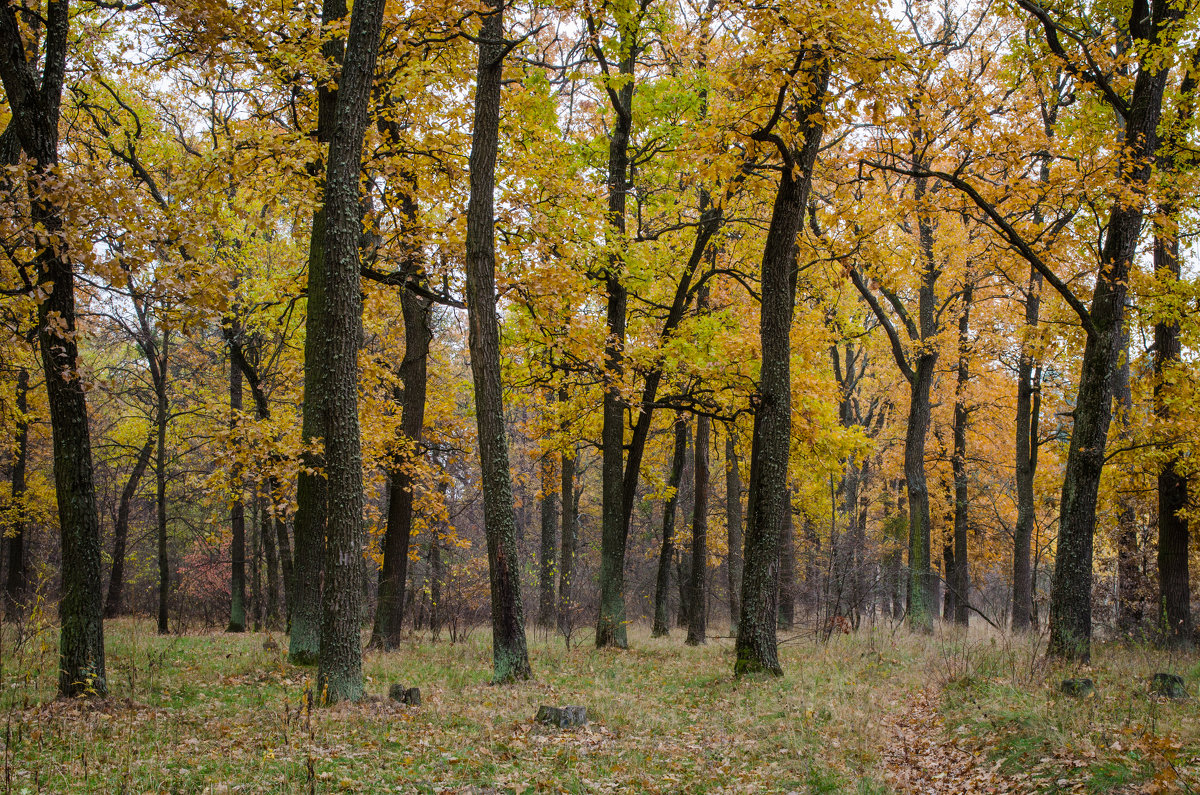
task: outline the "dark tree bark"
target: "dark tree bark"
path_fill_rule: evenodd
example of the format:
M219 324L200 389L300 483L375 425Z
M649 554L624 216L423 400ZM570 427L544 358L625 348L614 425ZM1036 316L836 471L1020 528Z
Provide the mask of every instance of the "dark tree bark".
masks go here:
M4 595L4 618L15 621L23 609L28 587L28 574L25 548L25 501L27 485L26 475L28 456L28 406L29 374L25 366L18 368L15 398L16 422L11 480L10 507L13 517L6 534L7 538L8 567Z
M728 552L727 565L730 619L731 623L730 635L736 638L741 609L741 597L743 558L743 529L742 490L734 427L731 423L727 426L725 444L726 484L726 515L728 535Z
M167 546L168 536L167 532L166 475L167 458L166 435L169 418L169 406L167 390L169 332L163 331L162 342L156 357L148 353L156 394L157 457L156 464L156 495L157 541L159 583L157 628L158 634L166 634L168 630L168 618L170 579L170 569Z
M384 12L384 0L357 0L352 11L338 93L325 190L327 215L321 387L324 397L327 512L317 690L325 703L363 698L363 686L360 626L365 572L363 557L364 548L361 443L358 413L358 351L361 341L360 241L362 236L361 160Z
M1040 391L1040 369L1035 366L1033 334L1038 326L1042 277L1035 267L1031 267L1025 302L1025 339L1022 344L1017 377L1016 418L1016 463L1015 474L1018 509L1014 537L1012 612L1012 629L1021 633L1030 629L1033 608L1032 543L1036 516L1034 487L1038 450L1038 427L1040 423L1040 412L1033 407L1040 404L1036 397Z
M1166 646L1177 649L1189 649L1194 643L1189 568L1189 521L1183 513L1189 502L1189 483L1181 468L1181 459L1178 451L1173 450L1157 476L1158 504L1158 599L1156 619ZM1167 399L1172 382L1181 377L1175 371L1182 359L1180 318L1172 312L1155 322L1154 375L1155 416L1166 425L1178 419ZM1177 289L1181 278L1180 248L1176 227L1179 217L1179 195L1174 188L1160 204L1154 239L1154 264L1156 276L1165 292ZM1177 173L1182 131L1194 121L1197 85L1200 80L1200 51L1198 47L1180 87L1181 104L1174 125L1168 127L1159 151L1157 166L1160 174L1170 178Z
M617 89L609 89L609 97L615 113L614 125L610 134L607 172L609 242L614 252L609 258L605 283L607 296L606 319L607 339L604 358L605 380L602 414L602 526L599 611L595 641L597 647L628 647L624 594L624 565L628 530L624 510L627 495L625 491L625 402L621 394L628 294L624 282L624 261L620 249L625 243L626 221L625 216L629 173L629 152L635 84L634 75L638 46L630 39L630 26L622 25L621 58L617 70L623 81Z
M120 496L114 530L113 560L104 611L104 618L113 618L119 615L122 609L124 582L124 568L132 502L149 463L155 447L156 436L149 436L139 452L137 458Z
M466 255L469 343L481 461L485 527L489 563L493 641L493 680L499 682L529 679L532 674L527 653L516 544L516 531L500 372L500 344L495 292L494 197L503 57L503 1L490 0L481 28L474 108L472 146L469 160L470 194L467 215Z
M1038 364L1036 336L1039 319L1043 275L1032 262L1024 301L1025 324L1017 372L1015 468L1017 503L1017 517L1014 532L1012 611L1012 627L1016 632L1031 629L1033 605L1032 541L1036 518L1034 486L1038 451L1038 430L1040 423L1040 368ZM1066 75L1060 70L1055 79L1049 99L1042 103L1043 126L1048 138L1053 138L1066 86ZM1049 151L1039 153L1039 180L1044 186L1050 182L1052 161ZM1034 212L1034 222L1040 226L1045 221L1040 205Z
M246 628L245 509L243 498L244 486L240 464L235 463L231 478L234 498L231 507L231 593L230 616L227 632L244 632ZM229 426L236 433L243 406L243 373L235 358L231 353L229 392L230 413Z
M679 490L686 460L689 434L689 426L683 413L677 413L674 425L674 443L671 469L668 481L670 494L664 504L662 522L662 537L656 582L652 637L665 637L669 635L670 627L668 608L671 568L674 558L674 538Z
M796 290L796 239L801 227L823 129L818 119L825 102L830 66L823 53L803 51L797 56L792 71L793 76L805 69L809 91L804 98L788 102L790 82L781 89L776 108L790 107L803 138L797 146L786 142L774 131L780 112L752 137L775 146L783 164L762 259L760 330L762 359L755 414L748 499L742 609L736 646L735 675L763 672L782 676L776 645L776 602L779 543L791 510L787 496L791 421L790 333Z
M306 453L298 479L295 531L294 585L291 598L292 603L289 644L289 659L294 665L316 665L319 651L322 615L322 569L327 510L327 483L324 470L325 456ZM326 427L325 389L321 381L326 354L322 347L328 334L325 315L326 293L326 248L327 202L314 209L309 247L304 359L304 401L302 407L302 439L306 446L321 442ZM334 33L348 12L346 0L321 0L322 56L330 67L331 77L318 85L318 142L327 143L333 139L337 102L337 72L344 58L344 39ZM319 160L309 164L309 173L323 187L325 164Z
M1116 502L1117 600L1117 631L1128 639L1140 635L1144 627L1144 606L1148 585L1142 572L1143 555L1139 545L1135 505L1128 491L1118 490ZM1121 345L1122 359L1114 375L1114 398L1119 407L1119 424L1118 437L1126 444L1131 441L1130 416L1133 409L1133 400L1130 379L1129 350L1129 332L1125 327Z
M561 491L562 497L561 544L558 597L558 618L560 631L567 633L572 629L572 581L577 535L575 490L575 467L576 461L573 448L569 447L563 451L561 465ZM559 394L559 400L565 403L566 393L563 389Z
M413 513L413 483L411 473L420 449L423 429L427 387L427 362L432 333L430 322L431 301L406 290L400 296L405 325L405 352L400 368L401 394L396 396L402 402L400 435L405 443L405 453L395 457L395 464L390 471L389 509L383 545L383 563L379 576L379 594L371 645L386 649L395 647L400 643ZM409 216L415 216L415 203Z
M259 524L252 518L250 525L250 581L250 607L249 611L252 617L254 632L263 631L263 607L261 573L263 553L262 546L262 539L259 529ZM243 505L242 525L245 526L244 505Z
M947 582L947 586L944 592L943 601L942 619L948 622L954 620L957 600L955 590L950 584L953 575L955 564L954 545L947 544L943 546L942 556L943 560L943 569Z
M27 55L15 4L0 9L0 76L21 148L31 160L29 225L40 230L33 261L38 287L44 298L38 302L38 338L46 381L54 455L54 472L62 551L62 594L59 607L60 629L59 694L66 696L107 694L102 618L100 538L83 379L78 378L78 350L72 255L64 226L65 210L55 192L41 189L57 172L60 107L69 37L69 3L65 0L50 0L43 9L43 51L40 58Z
M261 543L264 555L266 574L266 596L264 608L264 622L267 627L274 628L279 625L280 613L280 566L275 534L273 530L274 518L267 498L258 499L260 533Z
M558 487L555 468L551 455L547 452L540 461L541 490L540 512L541 526L539 558L539 626L552 628L556 625L555 616L555 567L556 549L558 542Z
M974 287L969 277L963 288L961 314L959 319L957 379L954 411L952 467L954 486L954 532L952 556L953 567L947 570L949 577L947 585L954 602L953 621L964 627L969 626L970 594L969 556L968 548L969 504L967 469L967 430L970 419L970 410L966 401L966 390L970 375L969 366L970 355L969 320Z
M1142 63L1136 78L1126 122L1121 170L1131 198L1121 199L1110 214L1090 308L1085 326L1087 332L1074 415L1074 428L1067 456L1060 506L1061 522L1051 591L1049 652L1054 656L1090 661L1093 544L1098 493L1112 411L1113 375L1120 359L1129 275L1142 225L1143 209L1139 195L1150 181L1152 156L1156 149L1157 129L1169 69ZM1181 13L1168 3L1155 2L1150 34L1137 37L1156 42L1161 32ZM1146 31L1146 19L1132 19L1130 30Z
M263 481L265 502L261 505L267 516L258 520L261 527L260 546L266 557L268 588L268 622L276 621L279 617L279 604L284 604L288 624L290 625L295 587L294 576L294 561L286 526L276 507L279 497L279 484L272 474ZM238 412L242 407L241 387L243 378L250 390L255 405L256 415L259 420L268 420L272 415L259 368L260 357L256 345L252 345L248 354L237 319L225 326L226 338L230 348L232 362L239 372L235 385L231 377L231 390L238 389L236 399L231 391L231 409L235 403ZM244 508L234 505L239 517L238 523L242 528L241 533L244 538ZM237 474L237 487L242 488L241 474ZM280 599L281 590L285 598Z
M789 489L786 494L787 504L787 511L781 534L780 545L778 611L778 625L781 630L790 631L794 628L795 618L795 587L796 577L794 529L791 506L791 493Z
M696 421L693 516L692 523L690 586L687 645L700 645L706 643L707 601L706 597L707 569L707 545L709 481L709 452L711 419L701 414Z

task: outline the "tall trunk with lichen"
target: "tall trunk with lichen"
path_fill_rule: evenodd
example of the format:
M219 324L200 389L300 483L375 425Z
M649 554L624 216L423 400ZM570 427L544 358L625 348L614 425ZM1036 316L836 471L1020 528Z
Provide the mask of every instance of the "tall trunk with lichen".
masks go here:
M516 528L500 372L500 344L495 285L494 202L495 170L498 148L502 70L505 47L503 37L503 1L488 0L480 34L471 150L469 159L470 193L467 214L466 245L466 285L469 325L469 344L481 462L485 533L488 551L493 643L493 682L505 682L528 679L532 674L527 653L516 541Z

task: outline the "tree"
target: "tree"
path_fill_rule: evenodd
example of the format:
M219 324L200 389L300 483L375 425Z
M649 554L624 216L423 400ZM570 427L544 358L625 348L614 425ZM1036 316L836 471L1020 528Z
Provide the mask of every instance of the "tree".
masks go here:
M302 438L308 450L297 480L297 510L295 524L295 592L289 639L289 659L294 664L310 665L317 662L320 644L322 566L327 513L327 481L321 469L326 459L312 453L311 449L321 438L327 423L324 399L326 390L320 380L327 354L322 347L326 338L326 260L328 195L313 211L309 244L306 326L304 358L304 396L302 415ZM346 0L323 0L321 10L322 56L329 71L334 74L343 62L345 43L338 31L348 12ZM322 144L332 141L335 130L339 79L329 73L318 84L317 141ZM309 172L319 183L324 163L319 159L309 164Z
M493 680L500 683L528 679L532 675L527 652L517 562L516 531L500 375L500 346L495 294L494 191L499 128L502 69L506 46L503 40L503 0L489 0L480 33L471 152L469 161L470 197L467 213L466 261L470 359L475 391L476 412L484 499L484 520L489 562L493 640Z
M54 450L54 466L62 551L62 596L60 602L60 658L59 693L64 696L107 694L102 618L100 540L85 393L79 371L73 257L81 252L74 251L66 229L65 197L55 189L58 179L59 120L69 41L70 13L68 0L52 0L45 6L41 55L28 53L15 6L0 8L0 75L21 149L28 156L29 225L44 231L35 243L32 264L38 289L46 296L38 305L38 336L46 382Z
M813 170L824 129L822 116L831 69L827 54L805 45L794 55L784 85L778 89L770 116L751 138L775 147L781 169L761 264L760 342L762 360L755 413L748 498L742 609L736 645L735 675L759 672L782 675L776 647L776 570L780 543L791 509L788 493L788 470L791 442L791 403L790 336L796 289L796 240L806 211ZM785 117L795 126L791 139L785 139L778 128Z
M1130 69L1137 72L1127 95L1095 62L1091 39L1073 33L1063 42L1063 30L1073 30L1073 20L1062 18L1032 0L1018 0L1018 4L1042 31L1049 52L1073 78L1122 122L1118 135L1113 200L1099 254L1090 306L1057 273L1034 242L1003 216L999 200L987 198L968 177L921 167L914 171L950 184L965 194L1004 241L1029 262L1062 297L1081 322L1085 338L1060 504L1061 519L1051 594L1049 652L1056 657L1090 660L1093 550L1098 493L1112 415L1113 377L1120 360L1129 276L1140 235L1157 134L1170 67L1160 56L1173 46L1183 11L1173 2L1134 3L1122 25L1128 36L1125 49L1134 54Z
M321 315L321 389L325 413L324 434L328 508L324 564L324 581L317 687L323 701L360 700L363 694L360 627L364 572L363 487L358 401L358 354L362 331L362 315L360 246L362 235L361 159L385 4L382 0L358 0L351 13L331 139L325 187L326 227L324 267L324 305Z

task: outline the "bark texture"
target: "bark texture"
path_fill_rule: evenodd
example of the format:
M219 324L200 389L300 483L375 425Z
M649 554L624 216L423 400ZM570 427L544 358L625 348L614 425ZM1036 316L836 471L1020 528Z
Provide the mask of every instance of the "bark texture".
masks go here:
M317 663L320 642L322 602L321 589L327 510L327 487L324 455L305 454L298 480L295 531L294 581L289 642L289 659L293 664L312 665ZM314 210L309 246L304 358L304 400L302 408L302 439L306 446L320 445L325 432L326 418L322 377L326 355L323 345L328 333L325 315L327 205L323 204ZM334 132L337 101L336 75L344 56L344 40L334 33L348 12L346 0L321 0L322 54L335 78L320 83L318 90L318 141L323 144L330 142ZM310 173L323 189L325 163L318 161L310 164Z
M481 461L485 531L488 550L493 640L493 681L504 682L528 679L532 675L527 652L516 543L516 528L500 372L500 346L495 289L494 206L495 168L498 144L502 66L504 55L502 1L489 0L480 35L471 154L469 159L470 195L467 214L466 255L469 343Z
M400 366L401 394L397 395L402 404L400 434L404 450L394 458L395 462L389 473L390 486L387 525L383 542L383 563L379 576L379 594L371 645L386 649L395 647L400 642L403 617L414 502L412 470L420 453L427 392L427 362L432 333L430 322L431 301L405 289L400 298L405 325L405 354Z
M662 521L662 533L654 601L654 615L652 627L652 637L667 637L670 630L669 605L670 573L674 558L674 538L679 491L686 458L689 436L689 426L683 414L677 414L674 426L674 442L671 469L668 480L669 495L664 503Z
M325 270L324 328L321 385L325 398L325 453L328 505L317 682L317 690L325 703L363 698L360 621L362 615L364 552L361 440L358 412L358 352L361 342L360 242L362 237L361 158L384 12L384 0L358 0L352 10L330 148L325 190L327 216Z

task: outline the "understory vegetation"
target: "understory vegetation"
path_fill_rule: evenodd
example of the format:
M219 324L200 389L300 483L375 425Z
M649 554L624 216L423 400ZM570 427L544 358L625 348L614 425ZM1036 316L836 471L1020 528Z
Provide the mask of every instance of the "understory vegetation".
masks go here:
M121 619L108 624L109 698L53 700L58 682L54 627L36 622L4 631L0 696L6 741L4 792L256 793L339 792L809 792L972 791L966 772L955 780L952 763L936 761L942 752L988 773L996 792L1185 792L1200 789L1200 726L1193 701L1167 701L1148 695L1148 679L1156 671L1178 672L1193 694L1200 685L1200 663L1142 646L1097 644L1091 667L1046 662L1043 639L947 627L926 638L881 622L821 643L809 633L784 634L779 645L785 677L732 677L733 639L715 636L706 647L686 647L680 637L650 640L646 627L631 628L634 651L597 650L592 643L563 644L561 636L531 633L530 654L538 679L518 686L489 685L490 646L486 631L472 632L457 644L413 634L397 651L368 653L363 662L368 699L320 710L307 706L314 670L290 665L270 635L210 633L158 636L148 621ZM925 764L940 765L945 778L916 782L904 760L906 734L923 732L912 709L922 697L934 705L941 729L926 738ZM532 720L540 704L586 705L590 722L581 729L545 728ZM1080 674L1096 680L1097 696L1078 701L1057 692L1060 679ZM386 696L393 682L422 689L421 706L400 705Z

